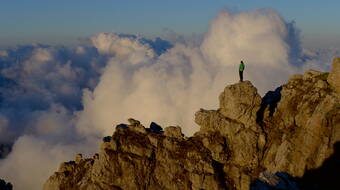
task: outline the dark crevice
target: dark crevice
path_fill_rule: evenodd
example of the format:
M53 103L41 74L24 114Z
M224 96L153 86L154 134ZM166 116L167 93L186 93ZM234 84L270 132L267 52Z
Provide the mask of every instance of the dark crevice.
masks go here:
M224 166L225 165L215 160L214 161L213 159L212 164L214 170L215 176L219 182L219 184L220 188L225 190L229 189L227 187L226 178L227 180L226 175L223 169Z
M304 175L299 181L299 182L301 189L316 190L336 190L340 189L340 179L339 175L340 167L340 141L339 141L334 144L334 151L332 155L323 162L322 166L316 169L307 170Z
M339 170L340 172L340 140L334 144L334 151L332 155L326 159L323 163L319 168L307 170L303 176L299 178L300 177L294 177L287 173L283 172L272 173L272 176L266 176L267 182L259 179L254 180L251 184L250 190L279 190L277 189L284 190L340 190ZM271 184L267 181L273 181L276 183ZM273 180L273 176L278 179Z
M257 117L256 120L257 124L261 126L262 128L263 124L264 114L267 107L269 106L269 116L271 117L273 116L278 103L281 99L281 94L282 86L279 87L274 90L276 91L268 91L262 99L261 105L260 108L257 113Z

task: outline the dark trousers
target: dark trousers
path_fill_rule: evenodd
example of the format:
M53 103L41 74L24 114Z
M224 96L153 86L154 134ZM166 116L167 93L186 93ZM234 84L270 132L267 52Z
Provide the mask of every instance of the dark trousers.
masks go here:
M239 75L241 83L243 80L243 71L239 71Z

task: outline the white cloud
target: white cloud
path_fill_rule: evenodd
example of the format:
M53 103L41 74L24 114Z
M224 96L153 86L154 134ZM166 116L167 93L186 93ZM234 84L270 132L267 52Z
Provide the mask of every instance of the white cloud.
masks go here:
M136 64L141 63L144 59L151 58L156 54L154 52L148 44L144 44L140 42L138 38L125 37L120 37L119 35L112 33L101 33L91 38L93 45L98 49L100 53L106 54L114 56L115 59L122 60L126 61L126 63Z
M280 85L293 73L294 68L289 62L289 51L290 45L288 41L289 35L287 24L277 13L271 10L256 10L237 14L233 14L226 11L221 12L211 25L209 31L205 36L202 44L197 47L188 46L181 44L177 44L169 51L156 58L144 56L139 62L144 64L131 65L130 53L134 55L134 51L130 52L124 51L124 57L118 60L112 58L104 71L98 85L93 92L85 91L83 98L84 110L78 113L79 117L79 123L77 127L80 132L102 136L111 132L113 125L125 122L128 117L135 117L147 125L152 121L159 122L163 126L180 124L187 135L193 134L198 128L193 121L193 114L201 107L217 108L217 96L227 84L238 82L238 65L240 60L245 60L246 64L245 78L252 81L259 89L261 94ZM119 41L115 34L113 42L108 42L107 33L104 41L96 41L95 45L107 51L112 48L115 41ZM133 41L128 43L119 43L121 49L134 49L139 40ZM145 45L144 49L137 50L146 53L150 48ZM99 34L97 38L104 38L103 34Z
M201 47L203 53L211 62L223 65L237 65L242 59L253 65L278 66L282 64L287 64L288 60L288 49L289 47L285 39L288 34L285 21L275 12L271 10L256 10L248 12L243 12L239 14L233 14L227 11L221 12L215 20L211 24L209 31L206 36Z
M0 57L7 57L8 56L8 52L5 50L0 50Z
M75 153L76 151L85 153L89 149L93 148L93 146L85 147L90 145L86 144L64 145L62 143L54 144L50 144L45 140L41 140L35 137L31 136L21 136L16 142L13 147L13 150L9 156L4 160L0 164L0 173L1 177L8 181L12 182L15 189L32 189L30 190L38 189L42 189L42 186L49 176L53 174L53 172L57 170L62 161L74 159Z
M238 65L241 59L246 62L245 79L251 81L263 95L268 90L272 90L285 82L290 75L311 68L329 70L331 56L338 54L339 50L327 51L301 51L298 31L293 23L285 21L279 14L272 10L261 9L235 14L223 10L211 24L208 32L203 36L203 40L197 37L188 40L177 36L173 37L173 44L160 39L151 40L139 36L108 33L101 33L91 38L91 43L71 48L35 45L6 50L6 56L0 57L0 80L0 136L9 139L17 139L12 152L6 159L0 161L0 176L13 183L15 189L39 189L42 184L61 162L72 159L77 152L95 152L98 138L112 134L115 125L124 122L131 117L140 120L146 125L153 121L165 126L180 125L187 136L192 134L199 129L194 123L194 114L199 108L216 109L218 105L218 95L227 84L238 82Z
M86 53L86 49L82 46L77 46L76 49L76 54L85 54Z

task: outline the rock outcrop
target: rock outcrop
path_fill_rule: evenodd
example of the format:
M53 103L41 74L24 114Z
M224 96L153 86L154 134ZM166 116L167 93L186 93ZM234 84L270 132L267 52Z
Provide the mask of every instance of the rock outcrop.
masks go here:
M340 58L338 57L339 58L334 58L333 61L332 70L329 75L327 79L328 83L339 93L340 93Z
M263 155L262 166L272 171L283 171L295 176L303 177L305 170L320 167L325 159L333 153L333 145L340 140L340 107L339 94L332 90L331 86L327 83L326 79L328 74L311 70L302 75L296 75L290 78L287 84L283 86L281 93L282 98L278 104L275 112L272 117L265 117L263 123L263 128L267 137L266 150Z
M260 107L261 101L261 96L257 93L257 89L248 81L243 82L226 87L219 97L220 107L219 111L224 117L239 121L247 126L251 126L255 124L256 118L256 113Z
M294 75L289 79L288 83L269 93L262 99L253 85L248 81L238 83L226 87L219 97L221 107L217 110L199 110L195 115L195 122L200 126L200 130L191 137L185 137L182 133L180 127L170 127L163 129L154 122L147 129L138 121L134 119L129 119L129 124L119 124L112 136L104 137L101 145L99 154L95 154L92 158L84 158L79 154L74 161L62 163L58 171L53 174L44 185L44 190L77 189L109 189L124 190L147 189L178 190L195 189L215 190L232 189L238 190L281 189L329 189L329 184L340 189L340 185L336 180L324 181L324 179L332 179L333 173L327 173L335 169L339 153L336 148L340 142L340 94L338 90L340 69L336 60L330 74L311 70L301 75Z

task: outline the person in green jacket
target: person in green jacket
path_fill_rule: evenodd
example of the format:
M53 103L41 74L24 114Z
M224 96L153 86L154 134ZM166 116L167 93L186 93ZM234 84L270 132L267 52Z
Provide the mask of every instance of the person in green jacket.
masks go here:
M243 79L243 72L245 68L245 66L242 60L241 61L241 62L239 66L239 74L240 80L242 83Z

